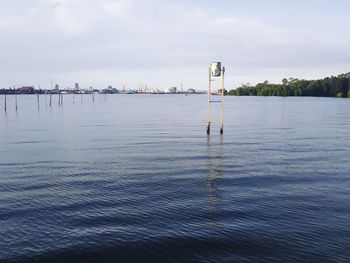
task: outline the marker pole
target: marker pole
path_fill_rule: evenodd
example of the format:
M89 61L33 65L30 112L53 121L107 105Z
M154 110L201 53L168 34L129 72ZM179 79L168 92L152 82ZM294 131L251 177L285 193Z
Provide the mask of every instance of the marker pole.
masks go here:
M208 118L207 131L207 135L210 135L211 117L211 71L210 66L208 72L209 77L208 82L209 80L208 89Z

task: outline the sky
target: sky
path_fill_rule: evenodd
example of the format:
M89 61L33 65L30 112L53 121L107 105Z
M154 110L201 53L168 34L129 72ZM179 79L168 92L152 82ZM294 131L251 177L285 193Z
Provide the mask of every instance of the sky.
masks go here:
M31 85L43 88L50 88L51 82L60 84L60 88L74 87L75 81L83 88L93 87L98 89L105 88L109 85L118 88L124 87L133 89L143 85L156 89L163 89L174 86L179 87L182 79L185 89L191 88L203 90L207 89L208 67L212 61L221 61L226 69L226 88L230 89L245 83L255 84L267 80L273 83L279 83L285 77L315 79L350 72L350 0L223 0L219 1L193 0L0 0L0 87Z

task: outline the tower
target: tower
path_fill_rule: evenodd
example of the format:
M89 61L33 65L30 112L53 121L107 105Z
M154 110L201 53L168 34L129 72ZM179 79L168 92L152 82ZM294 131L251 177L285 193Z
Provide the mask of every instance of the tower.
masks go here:
M223 134L223 121L224 99L224 81L225 67L222 67L221 62L213 62L212 64L211 62L208 72L209 77L208 94L208 119L207 130L207 134L210 135L211 129L211 105L214 103L220 103L220 134ZM221 96L219 100L212 100L212 83L215 81L220 81L221 85L221 91L217 94Z

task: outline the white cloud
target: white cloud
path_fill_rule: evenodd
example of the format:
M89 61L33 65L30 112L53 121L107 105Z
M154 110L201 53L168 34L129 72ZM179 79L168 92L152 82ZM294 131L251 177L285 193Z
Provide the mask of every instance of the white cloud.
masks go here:
M64 33L69 34L77 34L84 33L91 29L94 25L99 19L100 14L96 11L95 5L89 5L89 1L75 0L71 1L67 0L60 0L53 5L52 13L54 25L60 30Z
M130 10L133 4L133 1L129 0L130 1L125 0L121 0L117 1L110 0L108 1L102 2L102 4L101 6L103 11L106 13L111 15L115 18L128 18L128 13Z
M264 16L264 12L259 10L248 14L234 11L238 3L233 9L230 1L222 3L223 9L207 1L115 0L44 0L38 1L28 0L25 5L0 2L0 58L0 83L7 86L12 79L7 76L20 76L36 83L54 78L58 82L67 79L88 83L92 82L104 86L118 76L119 82L134 85L138 76L146 82L153 82L152 77L161 72L154 85L168 85L170 79L182 77L194 86L206 85L206 67L211 60L222 59L231 74L227 79L232 83L239 83L237 73L251 82L258 78L260 71L262 79L282 79L280 67L284 73L301 74L295 68L301 68L313 75L316 68L325 67L334 70L344 71L350 54L349 46L350 38L343 32L348 24L346 16L338 15L329 20L321 31L322 21L301 27L298 18L298 27L293 27L294 14L281 9L275 11L285 13L284 23L277 23ZM316 23L320 28L316 31Z

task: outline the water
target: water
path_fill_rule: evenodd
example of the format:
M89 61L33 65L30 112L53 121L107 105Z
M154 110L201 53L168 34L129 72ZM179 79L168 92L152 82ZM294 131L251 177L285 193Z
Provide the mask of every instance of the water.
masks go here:
M91 95L85 95L82 104L80 96L65 96L62 106L58 106L56 95L51 108L45 103L45 96L41 96L39 110L34 96L19 96L17 114L14 105L14 97L8 96L8 113L0 112L0 262L258 262L350 262L350 101L346 99L316 98L272 98L226 97L224 135L220 138L218 124L213 122L212 135L208 140L206 133L206 97L201 95L122 95L96 96L94 104Z

